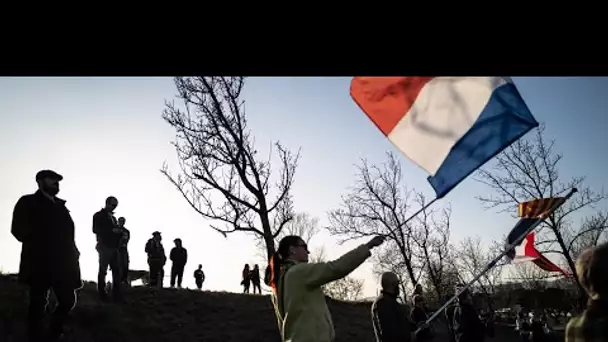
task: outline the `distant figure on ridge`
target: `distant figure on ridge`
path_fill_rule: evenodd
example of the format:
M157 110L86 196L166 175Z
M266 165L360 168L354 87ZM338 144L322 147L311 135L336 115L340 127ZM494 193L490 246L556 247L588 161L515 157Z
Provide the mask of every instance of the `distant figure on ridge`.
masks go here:
M280 240L278 249L271 258L265 277L265 282L272 287L274 292L273 301L279 329L281 333L282 341L294 341L327 342L335 341L334 327L322 288L327 283L343 278L353 271L367 259L371 254L370 250L382 244L385 238L381 236L374 237L367 243L360 246L345 254L335 261L319 263L308 263L309 252L306 243L298 236L287 236Z
M107 301L106 282L106 275L109 266L112 272L112 293L114 301L119 302L123 301L121 289L121 271L119 253L119 245L123 231L118 226L116 219L113 214L114 211L118 205L118 201L115 197L111 196L106 199L104 208L93 215L93 231L97 237L97 242L96 249L99 255L99 266L97 284L99 296L102 301Z
M256 263L250 273L250 279L253 286L253 294L257 293L256 292L256 287L258 291L258 294L261 294L261 284L259 269L259 267Z
M199 263L198 268L194 273L195 282L198 289L199 290L201 290L205 279L205 275L202 269L202 265L200 264Z
M126 285L131 284L128 280L129 262L130 260L128 250L128 244L130 240L130 232L125 226L126 219L123 217L118 218L118 225L121 230L122 228L122 235L119 244L119 254L121 273L121 279L122 283Z
M58 304L53 314L48 337L55 341L62 337L65 321L76 303L76 290L82 287L79 260L80 254L74 240L74 223L65 205L65 201L56 197L59 190L59 182L64 178L56 172L44 169L36 174L35 179L38 185L38 190L33 194L23 196L19 199L14 207L11 230L12 234L22 245L19 273L19 280L29 286L29 304L27 316L27 329L29 341L37 341L45 337L43 320L48 302L48 295L50 288L54 291Z
M177 279L177 284L178 288L182 288L182 282L184 270L188 257L187 251L182 245L182 240L179 238L174 239L175 247L171 250L170 255L170 259L172 262L171 275L170 284L171 288L175 288L176 277Z
M384 272L381 277L381 283L382 289L381 293L372 304L371 312L372 318L372 323L377 342L408 342L412 340L412 326L407 317L407 312L405 306L397 302L399 294L399 280L396 274L392 272Z
M163 246L161 242L162 241L161 232L155 231L152 238L147 241L146 245L145 250L148 256L149 274L150 281L149 285L152 287L162 287L162 278L164 277L164 273L163 268L166 262L166 257Z
M251 275L250 268L249 264L245 264L244 268L242 271L242 280L241 285L243 285L243 293L249 293L251 280Z

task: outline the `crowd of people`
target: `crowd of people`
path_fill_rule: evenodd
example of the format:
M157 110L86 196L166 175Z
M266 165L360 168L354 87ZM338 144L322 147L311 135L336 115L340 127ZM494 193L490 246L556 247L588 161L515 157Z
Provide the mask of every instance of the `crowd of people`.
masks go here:
M42 170L35 175L38 189L35 193L23 196L17 202L14 208L11 233L22 245L19 272L19 280L29 286L29 305L27 315L27 330L30 341L57 340L61 338L66 319L76 303L77 290L82 287L79 259L80 253L74 240L74 223L63 199L56 197L62 176L51 170ZM371 256L371 251L385 241L384 236L377 236L331 262L308 263L309 249L300 236L286 236L279 242L278 251L271 257L263 281L273 289L272 297L279 330L283 341L306 341L331 342L335 340L334 328L322 286L347 276ZM413 296L413 306L408 315L404 306L397 301L399 294L399 282L396 274L388 272L381 276L382 291L371 307L371 321L377 342L430 341L435 335L433 326L429 324L422 287L416 286ZM576 269L579 280L589 299L586 310L581 315L570 320L566 329L566 342L608 341L608 243L584 251L577 259ZM108 267L112 272L112 300L124 303L122 288L128 281L130 231L125 227L125 218L115 219L114 213L119 201L114 197L107 197L104 208L93 215L93 231L97 238L97 250L99 254L98 291L103 302L109 299L104 285ZM471 294L465 290L458 297L455 305L446 309L445 316L452 339L456 342L482 342L491 332L473 304ZM154 232L144 248L148 256L150 286L162 287L166 257L160 232ZM188 255L179 238L174 240L175 246L170 253L171 267L171 287L181 286ZM257 264L252 269L245 265L242 276L243 291L248 294L251 283L261 293L259 268ZM50 289L56 294L57 302L48 330L44 328L44 319ZM200 264L194 275L197 286L201 290L205 275Z

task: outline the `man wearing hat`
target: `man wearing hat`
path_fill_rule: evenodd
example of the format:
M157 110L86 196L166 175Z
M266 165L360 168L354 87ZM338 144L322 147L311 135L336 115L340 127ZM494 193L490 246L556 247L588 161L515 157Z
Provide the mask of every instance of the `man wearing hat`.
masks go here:
M170 260L172 261L171 276L170 284L172 288L175 286L176 277L177 279L178 288L182 288L182 282L185 265L187 262L188 255L187 254L187 250L182 246L182 242L180 238L174 239L175 247L171 250L170 255Z
M49 290L53 290L57 299L58 304L53 314L48 334L51 340L58 339L63 335L63 327L70 312L76 304L76 298L75 291L82 287L79 260L80 254L75 243L74 232L74 223L68 210L65 205L66 201L56 197L59 191L59 182L64 178L53 170L42 170L36 174L35 178L39 189L33 194L22 196L14 207L11 231L13 235L22 245L19 273L19 280L29 286L29 305L27 317L27 328L30 341L35 341L44 338L43 324Z
M148 256L149 272L150 283L149 283L151 287L162 287L162 280L164 276L163 268L166 262L166 256L161 241L162 241L161 232L155 231L152 238L147 241L146 245L145 250Z

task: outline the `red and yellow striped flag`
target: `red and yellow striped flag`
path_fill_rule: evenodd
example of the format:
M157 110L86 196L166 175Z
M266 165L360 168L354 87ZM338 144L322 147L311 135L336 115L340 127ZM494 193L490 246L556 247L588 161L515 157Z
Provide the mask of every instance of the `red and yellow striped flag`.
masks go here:
M518 212L518 216L522 218L526 218L530 219L535 218L543 218L551 214L553 211L564 203L565 199L564 197L553 197L551 198L543 198L529 201L525 202L519 204Z

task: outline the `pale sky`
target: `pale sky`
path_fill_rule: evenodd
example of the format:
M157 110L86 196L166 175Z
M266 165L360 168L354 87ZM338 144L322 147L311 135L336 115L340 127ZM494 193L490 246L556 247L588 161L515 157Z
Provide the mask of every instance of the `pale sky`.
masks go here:
M196 214L159 171L165 160L177 172L175 154L170 144L174 136L173 129L160 118L165 99L172 99L176 89L171 78L0 78L0 159L2 163L2 190L0 197L0 271L17 272L21 246L9 232L13 207L19 197L36 190L34 175L38 170L50 168L64 175L59 196L66 200L76 225L76 236L83 276L87 280L96 280L97 256L91 216L102 207L107 196L114 195L120 200L115 216L125 216L132 235L130 246L131 269L147 269L145 243L155 229L162 232L165 249L170 250L174 238L181 237L190 254L184 281L186 286L193 287L192 272L200 262L207 276L205 289L240 292L241 269L245 263L266 265L255 256L253 238L240 233L231 234L227 238L208 228L208 223ZM322 226L327 224L326 212L339 205L341 196L354 179L354 165L363 156L376 163L383 162L386 150L396 151L348 96L350 78L285 78L249 78L245 87L247 116L260 152L266 151L271 141L278 139L293 151L302 146L302 154L293 191L296 210L319 217ZM588 184L598 188L604 186L608 159L601 150L607 143L608 78L513 78L537 120L546 123L548 138L557 138L557 149L563 152L562 172L565 176L586 174ZM438 203L452 204L452 240L457 241L468 235L478 235L487 243L507 233L516 222L506 215L484 210L474 197L488 190L470 177ZM431 197L433 193L424 171L400 155L406 182ZM311 243L313 249L324 244L329 257L337 257L362 241L338 246L335 240L324 233ZM365 297L376 294L377 282L371 273L371 263L367 262L352 275L365 279ZM164 270L169 273L169 262Z

